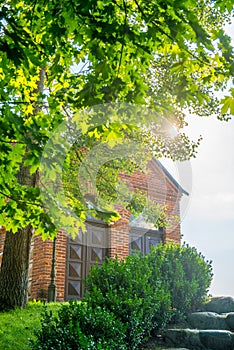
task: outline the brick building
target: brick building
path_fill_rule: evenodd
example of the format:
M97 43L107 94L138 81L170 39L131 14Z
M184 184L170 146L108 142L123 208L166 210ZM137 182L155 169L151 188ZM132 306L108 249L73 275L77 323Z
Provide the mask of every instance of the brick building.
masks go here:
M60 230L56 240L56 274L55 278L56 290L56 297L58 301L73 299L81 299L84 293L84 283L82 282L87 276L89 270L92 264L97 264L101 265L106 256L114 258L117 254L119 258L127 257L130 251L135 250L139 251L145 254L149 251L150 247L156 245L160 242L173 241L179 244L181 239L180 226L178 220L174 219L169 228L156 230L153 226L145 222L141 217L133 218L130 212L120 208L121 218L111 226L97 220L90 220L86 222L87 233L78 232L77 236L74 240L67 236L66 231ZM148 163L147 172L136 171L133 175L123 175L122 177L133 189L137 189L145 192L150 199L162 205L166 204L168 217L180 217L180 200L182 195L189 195L175 180L162 165L159 161L153 160ZM49 240L43 242L39 236L34 236L31 249L31 266L29 279L30 283L29 292L30 299L46 299L50 277L52 260L53 242ZM4 230L0 229L0 254L2 253L4 244Z

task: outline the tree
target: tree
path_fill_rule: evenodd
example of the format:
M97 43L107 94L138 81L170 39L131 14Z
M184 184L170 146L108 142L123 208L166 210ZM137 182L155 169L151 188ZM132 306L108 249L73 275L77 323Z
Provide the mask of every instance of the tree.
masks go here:
M6 228L7 232L0 276L0 308L26 305L28 261L30 243L34 228L45 237L53 237L57 230L56 224L46 210L38 185L40 161L44 147L59 124L84 108L110 102L126 102L152 108L157 115L170 120L179 127L184 126L184 112L187 107L201 114L215 112L223 119L227 113L234 114L234 98L230 96L218 101L213 92L225 88L234 71L233 52L229 38L222 28L223 23L229 20L233 9L233 1L190 0L183 2L174 0L167 2L155 0L149 2L144 0L87 1L21 1L9 0L0 6L0 47L1 51L0 86L1 133L0 142L1 153L0 166L0 224ZM102 121L103 127L97 126L90 115L80 124L83 138L89 134L85 147L89 148L96 140L105 139L110 143L113 138L120 141L124 130L132 132L133 119L111 123ZM136 130L146 145L158 155L173 156L173 148L155 138L148 128L144 129L145 124L149 125L149 116L142 112ZM183 145L184 154L175 151L175 157L187 158L194 155L197 146L181 133L174 142ZM84 220L86 208L80 206L80 226ZM159 126L152 120L155 129ZM107 218L114 215L111 210ZM98 207L93 210L99 215ZM75 198L70 190L70 197Z

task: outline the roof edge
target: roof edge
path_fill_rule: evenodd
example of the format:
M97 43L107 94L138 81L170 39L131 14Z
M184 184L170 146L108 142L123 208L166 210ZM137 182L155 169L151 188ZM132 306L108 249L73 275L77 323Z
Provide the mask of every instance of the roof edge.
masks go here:
M189 196L189 193L182 188L182 187L169 172L162 164L160 161L154 158L153 158L154 160L159 166L165 174L178 189L180 192L188 196Z

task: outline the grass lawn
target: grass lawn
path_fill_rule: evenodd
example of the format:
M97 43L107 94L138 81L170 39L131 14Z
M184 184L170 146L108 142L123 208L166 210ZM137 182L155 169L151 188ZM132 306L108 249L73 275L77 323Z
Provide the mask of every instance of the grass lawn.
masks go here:
M0 312L0 350L29 350L30 348L29 342L29 338L34 338L34 331L40 328L41 313L43 309L43 303L39 302L29 302L29 306L24 309L17 309L12 311L6 312ZM57 311L61 304L57 303L49 303L47 305L49 310Z

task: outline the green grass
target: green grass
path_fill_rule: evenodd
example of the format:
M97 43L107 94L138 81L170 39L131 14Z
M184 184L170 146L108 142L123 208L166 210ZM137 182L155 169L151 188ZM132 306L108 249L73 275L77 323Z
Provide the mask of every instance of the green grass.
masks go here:
M28 307L23 309L17 309L12 311L6 312L0 312L0 350L30 350L29 338L35 338L34 334L35 330L40 329L40 325L41 313L43 310L43 302L29 302ZM56 312L61 304L57 303L47 303L48 309Z

